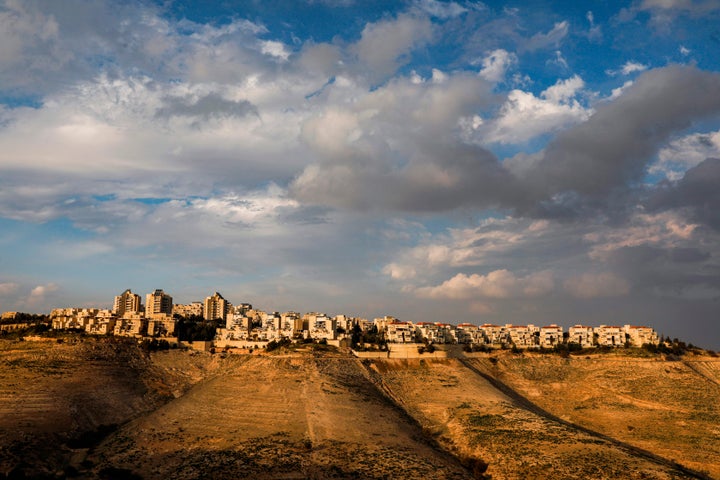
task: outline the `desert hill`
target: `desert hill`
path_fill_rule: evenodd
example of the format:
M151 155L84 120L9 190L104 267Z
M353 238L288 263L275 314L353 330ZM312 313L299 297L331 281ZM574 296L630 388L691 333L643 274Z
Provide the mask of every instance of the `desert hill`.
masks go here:
M80 339L76 343L0 341L0 473L13 478L234 478L618 478L720 478L720 359L705 355L689 355L677 361L612 354L563 358L553 355L496 353L445 359L360 359L335 351L284 351L259 355L208 354L173 350L148 354L133 344L109 339Z

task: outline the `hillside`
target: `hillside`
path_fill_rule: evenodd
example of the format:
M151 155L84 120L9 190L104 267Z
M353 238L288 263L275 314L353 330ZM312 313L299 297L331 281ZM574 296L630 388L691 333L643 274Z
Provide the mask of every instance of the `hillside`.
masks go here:
M703 355L675 361L619 355L561 358L556 356L496 354L463 359L427 360L361 360L333 352L286 352L263 355L211 355L174 350L147 354L135 345L110 341L87 340L76 343L0 341L0 409L0 473L50 478L121 478L132 474L139 478L508 478L719 478L720 359Z

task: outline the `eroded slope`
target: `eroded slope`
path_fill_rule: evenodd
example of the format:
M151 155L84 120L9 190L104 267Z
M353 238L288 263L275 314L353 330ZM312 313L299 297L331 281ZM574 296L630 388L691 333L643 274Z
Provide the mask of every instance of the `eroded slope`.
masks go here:
M493 363L488 358L471 360L475 365L509 385L543 408L564 419L644 449L715 478L720 478L720 386L716 380L720 367L719 359L706 356L688 356L685 361L666 361L659 357L638 358L622 355L598 355L563 358L545 355L526 355L521 357L505 356Z
M152 413L132 422L111 437L90 457L96 472L108 468L126 468L146 478L358 478L472 478L455 458L426 441L417 425L384 397L366 377L357 360L349 358L316 358L304 356L228 356L223 374L198 384L182 397L170 402Z
M32 477L60 474L77 451L86 448L119 425L145 412L150 411L174 396L180 395L193 383L204 375L209 358L191 357L181 352L167 352L159 355L160 362L154 362L134 344L110 339L86 339L82 341L58 343L53 338L43 342L0 341L0 474L8 474L12 472ZM163 362L173 364L181 363L183 368L163 366Z
M528 410L509 397L500 392L490 383L458 360L449 359L442 361L403 360L375 361L369 366L392 396L447 448L462 457L481 458L489 464L487 471L494 479L593 478L653 478L664 479L685 477L681 472L618 447L611 442L547 419Z

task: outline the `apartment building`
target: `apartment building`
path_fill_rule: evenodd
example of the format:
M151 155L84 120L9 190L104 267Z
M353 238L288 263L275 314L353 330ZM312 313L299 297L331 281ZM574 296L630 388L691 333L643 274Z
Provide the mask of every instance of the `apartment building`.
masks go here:
M219 319L225 321L232 308L232 306L220 293L216 292L205 299L203 307L204 320L214 320Z
M141 299L139 295L132 293L131 289L127 289L120 295L115 297L112 312L119 317L123 316L127 313L138 313L142 312Z
M145 314L145 318L165 317L169 316L172 317L173 311L173 300L171 296L167 294L161 289L156 289L155 291L146 295Z

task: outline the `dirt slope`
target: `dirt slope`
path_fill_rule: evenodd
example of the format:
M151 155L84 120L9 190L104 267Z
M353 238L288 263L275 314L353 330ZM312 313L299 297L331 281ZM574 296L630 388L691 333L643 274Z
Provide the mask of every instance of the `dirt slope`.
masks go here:
M134 345L122 342L98 340L59 344L53 339L43 342L0 341L0 474L5 475L15 470L31 477L60 474L72 456L120 424L143 413L151 411L175 395L180 395L193 383L203 376L207 360L189 356L180 352L170 352L165 355L166 363L182 364L183 370L163 367L162 360L158 363L153 362Z
M426 429L434 434L442 445L461 456L472 456L481 458L489 464L487 472L493 479L594 478L684 478L682 473L619 448L610 442L546 419L527 410L457 360L449 359L442 361L402 360L375 361L370 366L390 392Z
M97 472L105 468L126 468L146 478L429 478L472 478L453 457L429 444L413 421L387 401L364 376L355 359L345 358L230 356L222 374L198 384L182 397L170 402L152 413L130 423L102 444L90 458Z
M487 359L473 359L476 366L501 380L541 407L564 419L644 449L715 478L720 478L720 385L717 380L720 369L720 359L704 356L688 356L685 361L665 361L660 358L635 358L627 356L601 355L561 358L554 356L526 355L522 357L505 356L494 364Z

